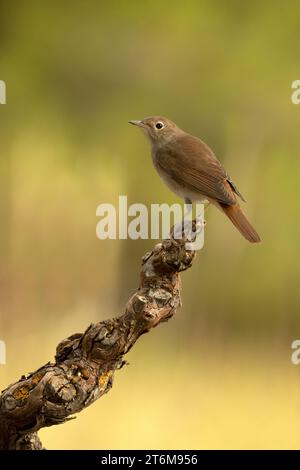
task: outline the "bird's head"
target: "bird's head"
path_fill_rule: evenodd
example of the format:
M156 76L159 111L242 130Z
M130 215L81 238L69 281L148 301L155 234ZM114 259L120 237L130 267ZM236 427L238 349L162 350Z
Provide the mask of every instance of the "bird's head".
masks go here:
M132 120L128 122L141 128L149 139L152 145L156 147L162 146L175 138L178 134L183 132L177 127L175 123L168 119L164 117L160 116L150 116L152 117L147 117L141 120Z

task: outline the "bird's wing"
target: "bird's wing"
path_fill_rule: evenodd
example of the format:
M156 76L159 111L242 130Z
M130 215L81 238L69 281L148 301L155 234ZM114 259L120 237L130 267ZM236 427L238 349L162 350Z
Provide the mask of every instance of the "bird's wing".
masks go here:
M155 160L157 165L173 179L174 181L192 191L213 199L221 203L231 205L236 203L236 194L241 197L241 195L216 157L211 149L203 142L199 139L188 134L183 135L156 150Z

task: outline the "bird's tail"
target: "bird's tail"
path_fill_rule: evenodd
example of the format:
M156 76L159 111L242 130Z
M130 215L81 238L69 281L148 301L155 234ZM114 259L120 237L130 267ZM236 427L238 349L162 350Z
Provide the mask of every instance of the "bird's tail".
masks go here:
M223 211L235 226L238 230L249 242L254 243L259 243L261 240L258 234L246 217L238 203L232 205L220 204L221 208Z

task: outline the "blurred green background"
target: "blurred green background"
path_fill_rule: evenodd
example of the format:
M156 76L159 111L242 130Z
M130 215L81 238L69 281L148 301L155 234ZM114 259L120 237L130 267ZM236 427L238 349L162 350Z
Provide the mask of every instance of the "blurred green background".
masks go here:
M0 107L0 201L1 215L0 248L0 339L7 341L7 364L0 366L0 388L53 358L56 344L66 336L85 329L89 324L121 313L127 298L138 285L141 257L155 243L150 240L99 241L96 237L96 207L102 202L117 203L119 194L128 194L128 203L180 202L162 183L152 166L148 145L143 135L127 124L128 119L138 119L155 113L168 116L186 130L203 138L214 150L247 200L245 209L264 240L260 246L250 246L215 208L208 209L205 248L199 253L192 269L183 274L183 307L171 321L142 338L127 357L131 365L117 373L112 391L69 423L40 431L46 448L90 449L97 448L299 448L298 426L300 415L300 368L290 363L292 340L300 338L299 239L300 107L291 103L291 83L300 77L300 5L291 1L143 1L24 1L0 1L0 78L7 84L7 104Z

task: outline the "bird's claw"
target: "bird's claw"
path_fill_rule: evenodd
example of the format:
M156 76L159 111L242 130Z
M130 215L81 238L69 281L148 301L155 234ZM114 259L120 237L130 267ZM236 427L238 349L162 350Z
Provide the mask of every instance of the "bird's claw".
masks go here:
M187 250L194 250L195 248L197 239L199 235L203 230L206 223L203 217L203 214L198 214L194 220L185 220L185 219L181 222L175 225L172 230L172 238L177 239L185 239L186 241L185 246Z

